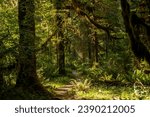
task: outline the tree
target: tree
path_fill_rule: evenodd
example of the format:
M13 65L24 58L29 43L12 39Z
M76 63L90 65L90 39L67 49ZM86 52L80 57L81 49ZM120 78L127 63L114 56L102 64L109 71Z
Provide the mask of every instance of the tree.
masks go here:
M55 2L55 6L57 11L56 18L57 24L58 34L57 32L58 44L57 48L58 54L58 59L57 57L58 61L59 73L61 75L65 75L65 49L63 35L62 29L63 27L62 26L63 18L59 12L61 10L62 4L61 0L56 0Z
M36 63L35 46L35 28L34 13L35 11L34 0L19 0L18 5L19 5L18 8L19 14L18 12L19 28L19 32L20 36L19 43L19 60L18 75L16 83L16 87L22 87L30 89L31 88L35 89L39 89L42 87L38 79L36 71Z
M3 86L4 82L3 74L2 70L3 62L3 56L0 55L0 91L2 86ZM4 43L0 42L0 50L2 50L3 44Z
M142 59L146 59L149 64L150 64L150 53L149 48L150 46L149 44L150 40L149 42L150 36L150 26L145 23L147 22L145 22L140 18L139 18L135 12L131 12L130 7L130 6L127 0L121 0L122 13L124 21L125 29L126 27L126 32L128 33L130 40L132 50L137 58ZM146 35L148 36L144 37L148 40L148 43L145 44L143 41L145 39L141 38L141 34L142 35L144 34L140 30L144 28L146 30Z

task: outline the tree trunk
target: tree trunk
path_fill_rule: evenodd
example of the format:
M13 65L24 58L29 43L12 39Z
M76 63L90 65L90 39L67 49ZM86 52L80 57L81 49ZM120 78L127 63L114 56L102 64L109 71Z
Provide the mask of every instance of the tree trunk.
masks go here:
M0 58L0 93L1 95L2 88L4 84L4 81L2 69L3 61L1 57Z
M35 10L34 5L34 0L19 0L18 6L19 10L18 16L19 24L19 32L20 36L19 43L19 66L18 75L16 83L16 87L34 88L42 87L38 79L36 71L36 63L35 46L35 27L34 14Z
M2 85L3 87L4 81L2 69L3 63L3 57L4 56L0 55L0 92L1 90ZM0 41L0 50L4 49L3 48L3 42Z
M93 63L92 58L92 54L91 49L92 51L91 43L92 45L91 40L92 39L88 38L88 54L89 62L92 66Z
M58 60L59 74L61 75L65 75L65 49L63 37L62 26L62 19L63 19L61 15L59 14L59 10L61 10L62 3L61 0L56 0L55 5L57 11L56 18L57 23L58 33L57 35L59 40L57 41L59 41L58 46Z
M59 61L59 74L61 75L65 75L65 57L64 46L64 42L62 41L58 43L60 44L58 46L59 50L58 53L59 51L59 58L58 56L59 60L58 63Z
M99 60L98 50L99 52L98 47L99 43L98 42L97 34L96 31L94 35L95 39L94 38L95 44L94 42L95 46L95 62L97 62L98 64Z
M150 14L150 0L145 0L145 2L147 5L149 12ZM149 17L150 17L150 16L149 15Z
M128 0L121 0L122 14L123 17L126 30L127 34L128 33L131 45L132 50L137 58L142 59L144 59L145 58L150 65L150 53L146 46L143 43L140 38L139 28L140 26L144 26L147 30L149 32L150 27L145 24L145 23L141 21L139 17L134 13L130 12L130 7L128 2L126 1ZM149 38L149 34L147 32L147 38Z

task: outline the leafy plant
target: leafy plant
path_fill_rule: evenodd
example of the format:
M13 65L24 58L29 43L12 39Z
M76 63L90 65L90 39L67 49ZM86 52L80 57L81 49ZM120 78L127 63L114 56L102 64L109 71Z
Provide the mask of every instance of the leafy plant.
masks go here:
M107 80L112 80L112 75L107 75L105 72L104 75L100 78L103 79L104 81Z
M132 76L133 81L139 81L143 83L144 84L149 85L150 83L150 78L149 80L150 76L149 74L145 74L143 70L137 70L139 69L135 70Z
M102 70L100 68L96 68L92 67L93 68L89 68L89 73L88 71L89 75L87 75L96 81L102 74Z
M77 92L78 91L86 92L90 89L91 85L91 80L87 79L86 79L82 81L81 80L79 81L75 79L72 79L70 83L73 85L73 90Z
M135 82L133 88L134 86L134 93L137 98L140 99L146 98L147 94L147 91L144 86L140 81L137 81Z

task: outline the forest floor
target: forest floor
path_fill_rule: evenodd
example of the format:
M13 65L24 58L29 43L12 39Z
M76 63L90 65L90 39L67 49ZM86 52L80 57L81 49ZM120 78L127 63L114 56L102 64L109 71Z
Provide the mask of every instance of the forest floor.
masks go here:
M72 90L73 86L74 85L64 85L64 86L56 88L54 91L55 94L57 98L64 99L74 99L74 95L70 95L69 92Z
M135 85L134 83L123 83L115 81L91 81L89 78L85 77L85 76L80 79L64 76L59 76L61 77L54 77L53 79L49 79L41 81L43 86L47 89L48 92L52 94L53 95L49 97L49 96L42 94L42 92L38 93L34 92L36 93L26 90L22 89L18 89L10 87L9 90L4 91L3 94L6 94L2 96L0 95L0 99L10 99L8 100L17 99L22 100L26 99L39 100L43 99L50 100L58 100L56 99L65 100L150 100L150 86L144 86L146 85L141 86L140 84Z
M69 79L66 77L59 77L61 78L57 78L57 80L49 82L48 84L51 84L53 91L57 98L65 100L75 99L76 100L83 100L81 99L88 100L138 100L140 99L145 100L150 99L150 86L146 86L141 88L141 86L137 86L137 89L135 89L134 84L126 84L124 85L116 83L116 84L110 82L106 83L101 82L91 83L90 86L86 86L90 84L87 83L86 85L85 81L76 81L76 79L74 84L70 84Z

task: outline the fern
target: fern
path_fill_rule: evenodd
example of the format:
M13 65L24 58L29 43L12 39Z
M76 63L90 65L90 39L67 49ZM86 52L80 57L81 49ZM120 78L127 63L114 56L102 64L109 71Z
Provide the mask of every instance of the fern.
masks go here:
M76 91L81 91L86 92L90 89L91 85L91 80L87 79L86 79L82 81L80 80L78 81L74 79L73 79L69 82L73 85L73 89Z
M142 99L146 97L147 96L147 92L144 86L140 81L136 81L133 86L134 88L134 93L137 98Z

